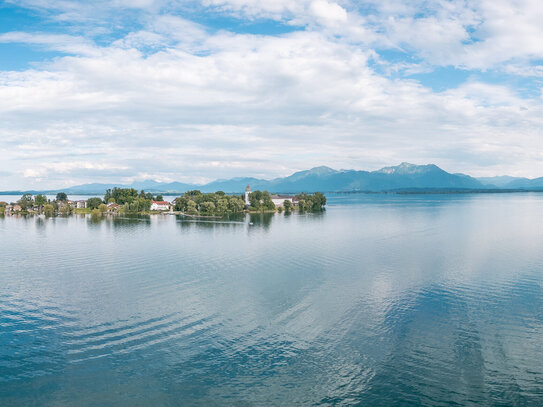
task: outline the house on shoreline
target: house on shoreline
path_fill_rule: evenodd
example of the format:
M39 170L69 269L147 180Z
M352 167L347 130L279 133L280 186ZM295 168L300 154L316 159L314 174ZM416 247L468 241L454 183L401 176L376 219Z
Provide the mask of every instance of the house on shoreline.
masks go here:
M150 210L153 211L169 211L170 209L170 203L166 201L156 201L152 200Z
M119 211L118 210L122 206L116 203L112 202L107 204L107 211L111 213Z
M8 215L20 212L22 211L22 207L18 204L6 204L5 207L4 212L7 216Z
M284 205L285 200L286 201L290 201L293 205L297 204L298 200L295 196L285 195L278 195L272 194L270 197L276 208L285 206Z

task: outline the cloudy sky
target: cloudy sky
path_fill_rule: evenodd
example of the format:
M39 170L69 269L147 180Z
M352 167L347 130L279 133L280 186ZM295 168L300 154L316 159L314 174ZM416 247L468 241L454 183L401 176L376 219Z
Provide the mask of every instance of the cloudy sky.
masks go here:
M93 0L0 0L0 190L57 187L92 182L127 182L145 179L200 182L237 176L276 177L320 165L370 170L402 162L435 163L448 171L483 176L507 174L532 177L543 176L543 3L539 0Z

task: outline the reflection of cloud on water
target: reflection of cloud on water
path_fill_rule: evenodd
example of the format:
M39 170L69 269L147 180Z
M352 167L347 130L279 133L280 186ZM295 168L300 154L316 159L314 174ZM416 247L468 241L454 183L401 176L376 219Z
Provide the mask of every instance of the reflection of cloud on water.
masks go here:
M0 294L9 293L9 302L31 303L38 310L54 307L74 319L68 323L53 323L43 334L60 343L64 358L57 366L68 366L67 370L92 368L114 382L129 378L138 360L145 360L149 381L195 400L215 402L222 395L256 404L268 403L272 394L277 405L294 401L333 404L336 399L373 405L379 395L389 394L392 401L417 393L426 402L453 388L457 403L498 394L498 384L511 384L508 396L511 404L522 403L521 391L528 392L543 376L539 351L543 330L540 246L543 234L527 221L522 202L490 204L478 207L450 204L430 213L407 206L330 208L325 215L273 215L267 227L235 221L184 221L174 216L107 219L93 227L83 218L46 219L35 237L34 222L18 223L18 218L0 224L4 233L8 226L11 238L0 255L9 270L0 274ZM81 381L69 381L72 392L84 392ZM23 246L25 256L17 256Z

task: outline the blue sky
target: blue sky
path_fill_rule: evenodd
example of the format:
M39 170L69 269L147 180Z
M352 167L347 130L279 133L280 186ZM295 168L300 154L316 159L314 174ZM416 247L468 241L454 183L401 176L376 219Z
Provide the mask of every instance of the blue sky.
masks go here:
M201 0L99 0L91 2L70 0L6 0L0 6L0 190L59 187L89 182L129 182L136 180L203 182L218 178L249 176L270 178L321 165L337 168L374 169L404 161L436 164L449 171L485 176L506 174L531 177L543 176L543 25L543 5L534 0L437 0L433 2L413 0Z

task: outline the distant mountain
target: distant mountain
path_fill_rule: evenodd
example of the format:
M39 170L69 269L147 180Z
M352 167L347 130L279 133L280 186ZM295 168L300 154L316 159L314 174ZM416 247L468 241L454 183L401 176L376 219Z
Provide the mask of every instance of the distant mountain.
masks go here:
M543 190L543 177L534 179L519 178L512 181L506 184L503 188L516 189Z
M484 188L483 184L471 177L461 174L451 174L446 172L434 165L418 165L403 163L398 166L384 168L373 172L350 170L338 171L325 167L318 167L311 170L299 172L285 178L281 178L270 181L267 187L270 191L285 192L314 191L359 191L378 192L394 190L419 188L420 189L479 189Z
M523 179L528 180L525 178L521 178L509 176L496 176L492 177L480 177L476 179L485 185L500 188L506 187L509 184L514 181Z
M497 177L476 178L485 185L503 189L535 190L543 190L543 177L532 179L516 177L508 176L495 176Z
M127 187L154 193L171 194L183 193L189 190L197 189L203 192L214 192L220 190L229 193L243 193L246 186L250 185L253 190L267 190L275 193L320 192L340 192L357 191L370 192L428 190L479 190L505 188L510 189L543 189L543 178L531 179L508 177L497 177L476 179L465 174L451 174L432 164L424 165L417 165L404 162L397 166L385 167L377 171L337 170L323 166L295 173L290 176L268 180L248 177L217 180L206 184L192 184L175 182L169 183L163 183L152 180L145 180L126 185L92 183L60 189L68 194L103 195L107 189L115 187ZM54 193L59 192L55 191L31 191L35 193L39 192Z

